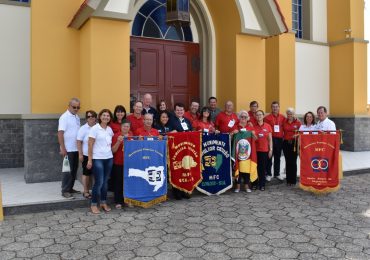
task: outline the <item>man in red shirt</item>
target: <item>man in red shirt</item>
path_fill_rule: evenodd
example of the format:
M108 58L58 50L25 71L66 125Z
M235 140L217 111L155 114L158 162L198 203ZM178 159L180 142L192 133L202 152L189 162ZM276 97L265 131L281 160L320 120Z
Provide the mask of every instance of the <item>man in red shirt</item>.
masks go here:
M217 116L216 119L215 123L216 129L217 129L222 133L228 133L233 134L238 132L238 119L237 115L233 112L234 108L233 102L228 100L225 104L225 111L220 112Z
M159 136L159 134L158 130L152 127L153 121L153 115L148 113L144 115L144 126L140 128L137 129L135 134L137 135L135 136Z
M142 127L144 126L142 112L143 108L143 104L141 101L137 101L133 107L134 113L128 116L127 117L131 124L131 130L134 134L135 133L137 129Z
M192 101L189 111L188 111L184 113L184 117L188 119L190 122L192 126L194 122L194 121L198 120L199 116L199 103L195 101Z
M283 115L279 113L280 107L279 102L275 101L271 105L271 113L264 118L264 121L270 125L272 130L273 151L274 165L274 176L281 181L285 179L280 175L280 160L282 152L282 148L284 132L283 131L283 126L285 119ZM267 173L266 180L271 182L272 176L272 170L271 172L272 164L272 158L269 158L267 166Z
M252 126L256 126L257 122L256 117L256 111L258 110L259 106L257 101L254 101L250 102L250 111L248 111L249 117L249 124Z

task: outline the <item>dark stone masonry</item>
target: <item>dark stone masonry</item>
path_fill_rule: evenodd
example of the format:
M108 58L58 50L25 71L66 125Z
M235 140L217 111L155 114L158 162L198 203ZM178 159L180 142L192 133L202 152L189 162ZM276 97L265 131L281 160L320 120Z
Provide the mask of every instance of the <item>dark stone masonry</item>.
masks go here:
M20 119L0 119L0 168L18 168L24 166L24 151L23 146L24 138L23 121Z

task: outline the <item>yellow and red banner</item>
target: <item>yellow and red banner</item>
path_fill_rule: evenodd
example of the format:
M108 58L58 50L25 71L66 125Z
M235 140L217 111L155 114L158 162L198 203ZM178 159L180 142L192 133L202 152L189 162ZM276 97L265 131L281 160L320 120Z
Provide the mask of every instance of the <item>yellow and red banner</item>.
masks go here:
M338 190L340 185L339 178L339 170L340 172L339 161L340 135L339 131L332 131L328 132L304 132L299 135L300 145L300 188L316 193L326 193Z
M168 133L168 151L170 176L170 182L174 187L187 193L191 193L198 184L202 181L201 168L201 132L180 132L176 133Z

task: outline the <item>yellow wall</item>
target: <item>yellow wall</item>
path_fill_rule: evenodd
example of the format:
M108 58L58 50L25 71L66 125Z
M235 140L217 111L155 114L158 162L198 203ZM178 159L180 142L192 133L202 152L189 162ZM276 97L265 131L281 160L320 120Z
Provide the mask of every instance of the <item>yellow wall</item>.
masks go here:
M266 108L268 112L272 101L280 101L281 112L282 111L289 107L295 107L295 35L291 33L284 34L266 39Z
M367 114L367 66L366 62L367 52L367 43L364 42L364 2L361 0L328 0L328 40L330 44L330 110L331 114L342 115L346 115ZM344 29L352 29L351 38L347 39Z
M31 113L61 113L66 109L69 99L74 96L78 97L80 95L79 82L79 33L78 31L67 28L68 24L83 1L84 0L67 0L61 1L39 0L33 0L31 8Z
M118 104L124 105L129 112L130 80L129 55L130 45L130 27L128 22L115 20L91 18L81 31L81 89L84 94L84 99L89 106L97 111L106 108L113 109Z
M260 109L265 109L266 100L265 99L265 48L265 40L260 38L246 35L238 34L236 37L236 53L237 51L236 60L236 105L237 111L249 108L249 103L254 100L258 101Z
M292 28L292 0L278 0L277 2L283 15L285 19L285 22L288 27L289 30L293 29ZM324 0L319 0L322 1Z
M223 109L225 101L232 100L234 103L236 99L236 92L235 88L236 84L236 36L240 31L241 27L239 14L236 5L234 1L216 0L206 0L206 3L211 14L215 29L216 39L216 74L218 106Z

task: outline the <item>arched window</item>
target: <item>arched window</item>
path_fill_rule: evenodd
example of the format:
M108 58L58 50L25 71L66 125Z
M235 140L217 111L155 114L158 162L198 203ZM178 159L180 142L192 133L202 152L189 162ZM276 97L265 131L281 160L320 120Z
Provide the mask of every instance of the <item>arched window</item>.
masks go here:
M156 38L163 39L183 41L193 42L192 34L190 26L179 26L181 27L170 26L166 24L166 0L148 0L140 9L135 18L132 29L132 35L137 36Z

